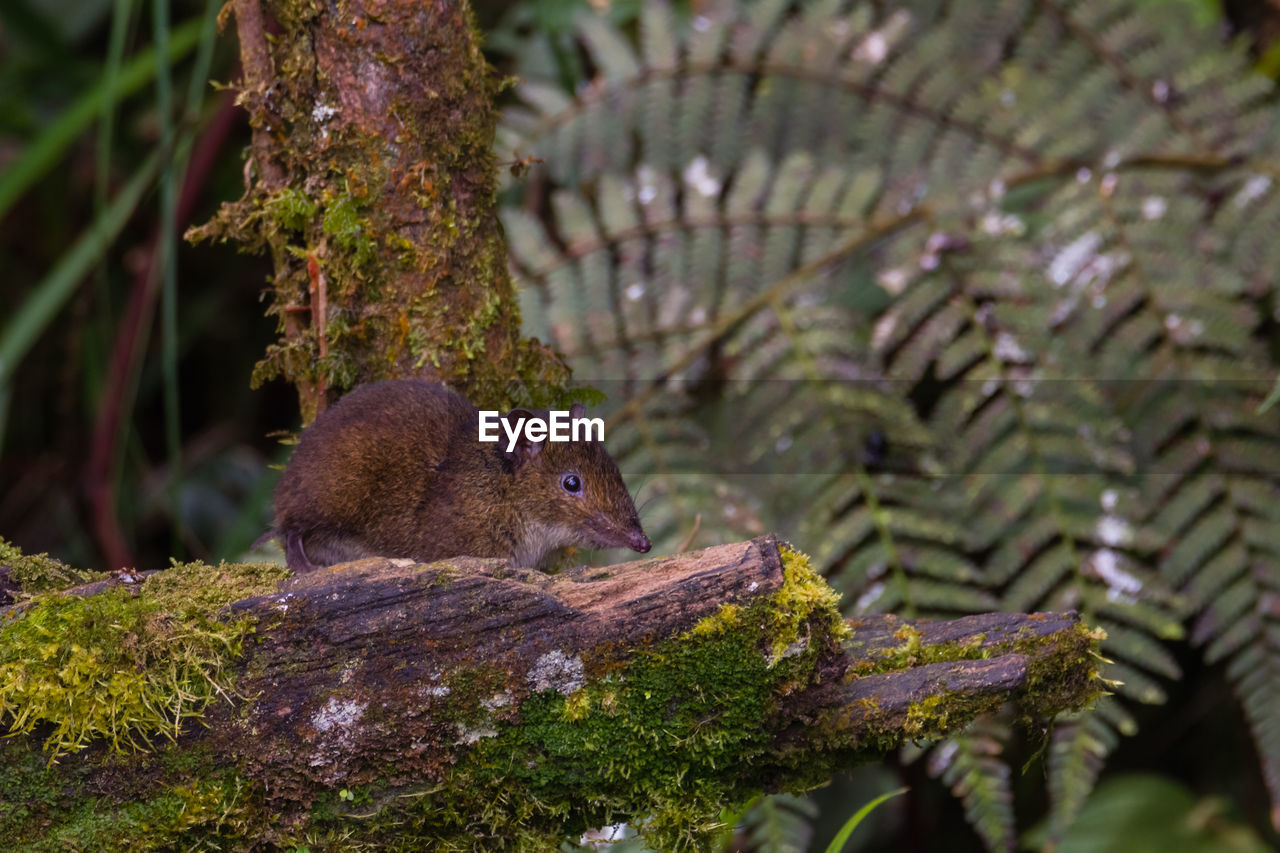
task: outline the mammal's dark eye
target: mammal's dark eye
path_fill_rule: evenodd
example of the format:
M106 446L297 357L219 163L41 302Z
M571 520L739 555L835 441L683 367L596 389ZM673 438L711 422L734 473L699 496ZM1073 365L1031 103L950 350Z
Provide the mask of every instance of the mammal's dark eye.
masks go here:
M582 483L579 477L575 474L565 474L562 478L562 486L564 490L571 494L579 494L582 490Z

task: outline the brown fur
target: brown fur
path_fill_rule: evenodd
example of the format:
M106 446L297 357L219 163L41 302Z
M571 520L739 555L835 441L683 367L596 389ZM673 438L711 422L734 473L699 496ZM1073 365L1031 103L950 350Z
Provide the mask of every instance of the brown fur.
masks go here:
M650 548L615 462L599 442L522 444L513 454L505 454L506 434L499 428L499 443L478 441L478 411L464 397L440 385L420 380L395 380L358 387L321 415L305 433L275 492L275 534L281 539L290 567L300 572L366 556L394 556L426 561L462 555L505 558L520 566L544 567L554 552L566 546ZM569 494L560 484L564 473L576 473L584 484L580 495Z

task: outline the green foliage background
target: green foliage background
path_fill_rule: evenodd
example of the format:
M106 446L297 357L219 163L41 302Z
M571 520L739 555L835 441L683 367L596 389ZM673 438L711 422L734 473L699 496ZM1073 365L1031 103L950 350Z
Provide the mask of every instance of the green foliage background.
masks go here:
M529 60L501 139L513 157L534 155L546 161L514 195L503 217L526 298L525 321L569 356L579 378L625 388L613 438L625 464L650 473L653 533L675 543L702 518L696 542L748 534L763 524L810 546L853 613L887 610L921 616L990 610L1074 609L1105 630L1116 695L1053 728L1045 744L1051 839L1062 838L1120 737L1138 730L1137 706L1163 703L1182 670L1175 647L1186 631L1207 664L1221 664L1249 723L1272 796L1280 801L1280 540L1277 529L1277 412L1257 413L1274 380L1277 128L1270 81L1252 73L1242 45L1225 45L1177 8L1144 9L1125 2L1006 2L980 4L710 3L680 17L665 3L645 3L634 27L584 13L571 34L590 71L568 90L563 63ZM1011 849L1017 838L1007 722L992 720L928 752L928 767L963 799L968 819L990 849Z
M660 548L707 544L775 529L812 553L854 613L887 610L924 617L990 610L1074 609L1105 629L1116 694L1089 712L1034 733L993 717L947 743L907 750L892 768L863 771L814 796L822 815L789 801L765 805L743 821L750 838L822 842L858 807L901 776L914 790L871 816L885 844L1008 849L1043 814L1037 845L1067 837L1105 767L1158 769L1194 788L1180 797L1225 795L1207 827L1276 841L1267 819L1280 795L1280 466L1276 411L1257 412L1277 376L1275 269L1280 248L1280 112L1245 43L1224 39L1221 16L1204 3L1030 0L977 3L729 2L582 4L529 0L478 6L495 62L521 79L503 115L500 160L542 159L503 190L503 214L528 329L568 355L579 378L611 396L610 445L646 501L645 523ZM183 221L199 221L241 187L242 118L202 167L200 144L235 107L206 81L234 77L232 39L215 39L212 3L93 0L54 6L19 0L0 9L0 263L7 273L0 306L0 531L29 551L48 550L76 565L100 565L103 502L88 499L83 465L94 447L109 449L109 494L138 565L156 568L174 553L235 557L264 527L278 446L266 433L294 426L290 388L249 395L247 375L273 334L257 300L268 271L263 262L177 243ZM1170 798L1167 790L1135 782L1104 803ZM134 338L121 332L136 299L147 313ZM124 420L103 424L111 394L123 395ZM948 806L927 779L935 776L959 798ZM1116 838L1134 812L1112 811Z

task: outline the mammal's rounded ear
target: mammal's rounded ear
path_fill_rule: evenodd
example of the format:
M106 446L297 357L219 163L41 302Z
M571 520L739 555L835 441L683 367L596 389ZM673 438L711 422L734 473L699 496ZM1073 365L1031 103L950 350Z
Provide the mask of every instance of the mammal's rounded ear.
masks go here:
M515 447L511 451L504 450L504 455L519 468L533 460L538 454L542 448L542 442L534 442L529 440L523 427L517 437ZM505 420L518 421L522 420L526 421L535 417L535 413L523 408L516 408L501 417Z
M582 419L585 415L585 407L581 402L576 402L572 404L570 411L570 419L573 420Z

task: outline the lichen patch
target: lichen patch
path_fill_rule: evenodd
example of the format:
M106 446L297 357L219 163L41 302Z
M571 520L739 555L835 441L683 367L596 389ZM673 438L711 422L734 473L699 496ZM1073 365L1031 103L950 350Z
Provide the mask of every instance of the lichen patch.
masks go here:
M359 722L368 706L364 703L358 702L352 699L341 699L331 696L326 705L313 715L312 724L318 732L328 732L336 728L349 728Z
M483 739L497 737L497 730L490 725L469 726L458 722L457 727L459 737L456 743L466 745L474 745Z
M584 665L580 657L566 655L562 650L554 650L540 656L529 671L527 678L534 692L554 689L567 697L583 686L585 682Z

